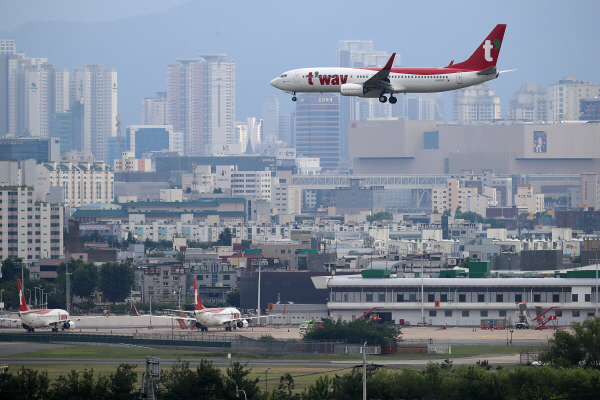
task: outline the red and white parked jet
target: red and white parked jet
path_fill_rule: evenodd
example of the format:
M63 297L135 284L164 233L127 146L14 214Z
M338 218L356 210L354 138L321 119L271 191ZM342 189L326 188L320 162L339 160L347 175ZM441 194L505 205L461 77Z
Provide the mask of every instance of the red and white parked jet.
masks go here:
M193 311L171 310L172 311L182 312L192 314L194 318L176 317L168 317L176 320L195 321L198 328L202 331L207 331L209 327L220 326L224 326L226 331L231 331L237 328L243 328L248 327L248 321L259 317L244 317L238 309L233 307L217 308L207 308L203 306L198 291L196 280L194 277L193 281L194 285L194 304L195 306Z
M448 66L441 68L392 68L393 61L396 53L392 54L386 65L382 68L304 68L287 71L271 81L271 85L293 95L292 100L296 101L296 93L303 92L337 92L344 96L355 96L367 98L374 98L379 97L380 102L385 103L388 99L385 94L389 94L389 100L391 104L397 103L397 99L393 94L402 93L431 93L449 91L480 84L497 78L500 73L509 71L497 71L496 66L506 28L506 24L498 24L470 57L466 61L456 64L452 61Z
M19 298L20 308L19 315L19 319L4 318L0 318L0 320L16 322L21 322L24 329L25 329L29 332L34 332L35 328L50 327L52 328L52 332L58 332L59 329L75 329L75 321L91 318L98 318L96 317L85 317L72 319L67 311L62 309L32 309L27 305L20 280L18 280Z

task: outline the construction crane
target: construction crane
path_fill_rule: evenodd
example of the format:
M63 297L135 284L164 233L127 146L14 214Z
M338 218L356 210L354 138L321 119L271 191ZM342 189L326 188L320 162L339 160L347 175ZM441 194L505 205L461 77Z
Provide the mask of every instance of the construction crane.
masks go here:
M118 159L122 159L122 157L121 150L122 152L121 143L121 128L120 113L118 113L116 117L117 137L117 153Z

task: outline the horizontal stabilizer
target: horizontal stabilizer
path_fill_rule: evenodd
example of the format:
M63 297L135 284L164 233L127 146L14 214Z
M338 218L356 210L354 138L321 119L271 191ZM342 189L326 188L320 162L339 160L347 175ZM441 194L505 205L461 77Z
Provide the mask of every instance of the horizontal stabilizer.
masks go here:
M495 66L494 66L487 68L477 73L477 75L495 75L497 74L497 70Z

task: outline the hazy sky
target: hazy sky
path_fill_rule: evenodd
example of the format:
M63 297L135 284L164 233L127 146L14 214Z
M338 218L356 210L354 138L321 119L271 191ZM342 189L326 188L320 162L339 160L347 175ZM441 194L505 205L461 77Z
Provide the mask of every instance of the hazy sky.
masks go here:
M124 125L140 123L140 100L166 90L166 68L178 59L195 58L197 54L224 53L236 62L236 120L262 116L262 104L267 95L278 94L283 112L292 111L291 97L270 86L269 81L284 71L296 68L335 66L338 40L373 40L375 51L398 52L405 67L438 67L467 59L497 23L506 23L507 28L498 65L499 69L519 69L489 83L501 98L502 115L508 114L508 103L522 84L532 82L547 86L568 75L600 83L600 56L598 41L600 34L600 0L567 1L537 0L522 1L438 0L419 1L387 0L375 2L306 0L301 2L280 0L245 1L217 0L0 0L0 37L15 38L18 50L31 57L45 57L58 68L73 69L92 62L117 70L119 85L119 109ZM451 117L451 95L445 95L445 116Z

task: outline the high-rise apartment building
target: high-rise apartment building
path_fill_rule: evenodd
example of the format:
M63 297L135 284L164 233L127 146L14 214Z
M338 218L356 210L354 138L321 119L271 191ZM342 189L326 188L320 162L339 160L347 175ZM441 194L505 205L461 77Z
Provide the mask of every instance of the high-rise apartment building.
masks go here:
M142 99L142 108L141 125L167 125L167 92L157 92L157 97L151 98L146 98Z
M131 125L126 127L125 140L126 146L128 150L134 153L136 159L144 158L144 154L148 154L152 152L168 151L179 152L183 150L179 147L180 143L179 135L174 131L172 125Z
M267 96L266 100L263 104L262 134L266 141L270 141L277 140L281 140L279 129L279 123L280 111L279 100L276 95Z
M509 119L528 121L534 122L547 121L548 115L548 95L545 89L540 84L532 83L528 83L522 85L519 91L515 92L513 98L509 104Z
M580 116L580 99L592 98L600 96L600 84L585 81L581 81L575 76L568 76L553 85L549 85L548 96L549 100L548 117L549 121L579 120Z
M0 186L0 214L3 218L0 227L0 256L3 260L8 257L14 258L18 257L28 262L45 258L59 258L63 253L63 207L45 202L35 201L34 188L27 186Z
M70 102L78 102L82 105L81 126L81 147L92 151L97 160L107 160L108 137L116 137L117 95L117 73L115 69L102 69L96 64L89 64L84 68L77 68L74 73L70 75Z
M298 97L295 114L295 144L297 155L305 157L319 158L321 167L325 170L333 170L337 169L340 157L340 97L336 94L329 93L324 95L318 94L306 94Z
M200 59L177 60L181 64L169 66L167 70L167 123L173 126L174 130L183 130L186 151L186 155L198 155L211 154L220 146L232 144L235 142L235 63L231 60L226 60L224 53L214 55L199 55Z
M429 95L414 95L406 99L406 116L408 120L432 120L443 121L443 104L441 96Z
M349 97L341 96L340 101L340 152L341 158L348 159L348 125L350 121L365 120L370 118L393 117L401 116L402 103L397 104L394 108L390 103L381 104L377 99L366 99L355 97ZM379 52L373 51L373 41L348 40L340 40L337 55L337 67L359 68L368 67L383 67L389 59L391 55L386 52ZM400 55L397 54L394 61L393 67L400 67Z
M293 132L294 124L294 113L289 114L279 114L279 137L282 142L286 145L290 147L294 147L294 130Z
M454 91L453 106L453 120L463 122L489 122L500 118L500 98L494 94L494 89L483 83L482 85Z
M467 198L477 195L478 192L476 188L461 188L459 180L448 180L445 188L432 188L432 210L442 213L448 209L453 215L459 206L463 213L467 208Z

